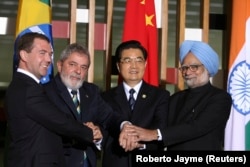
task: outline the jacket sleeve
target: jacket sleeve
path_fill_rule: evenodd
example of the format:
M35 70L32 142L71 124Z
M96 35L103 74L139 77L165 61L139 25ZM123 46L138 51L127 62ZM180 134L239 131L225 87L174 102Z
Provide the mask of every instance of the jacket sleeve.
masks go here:
M28 117L29 117L46 128L60 135L62 135L74 138L83 142L87 144L92 144L93 142L93 134L91 129L79 123L73 119L57 109L48 99L44 91L42 86L30 86L27 90L26 94L27 100L26 104Z

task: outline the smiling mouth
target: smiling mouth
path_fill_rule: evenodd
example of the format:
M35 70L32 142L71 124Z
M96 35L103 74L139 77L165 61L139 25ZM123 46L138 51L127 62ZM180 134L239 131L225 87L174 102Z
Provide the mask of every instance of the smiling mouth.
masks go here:
M138 72L136 71L131 71L128 73L133 74L138 74Z
M45 64L41 67L48 68L50 64Z
M189 80L193 79L195 77L184 77L184 79Z
M78 80L76 81L80 80L80 77L75 76L71 76L69 77L73 80Z

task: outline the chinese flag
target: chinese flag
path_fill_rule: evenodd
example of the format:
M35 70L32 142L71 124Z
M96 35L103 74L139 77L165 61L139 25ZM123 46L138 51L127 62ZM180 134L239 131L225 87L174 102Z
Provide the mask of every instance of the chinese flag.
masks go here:
M150 84L157 86L158 86L158 58L157 37L156 16L155 11L154 0L127 0L126 4L126 8L124 22L123 41L132 40L136 40L140 41L142 45L146 48L148 52L147 65L146 70L144 76L144 80Z

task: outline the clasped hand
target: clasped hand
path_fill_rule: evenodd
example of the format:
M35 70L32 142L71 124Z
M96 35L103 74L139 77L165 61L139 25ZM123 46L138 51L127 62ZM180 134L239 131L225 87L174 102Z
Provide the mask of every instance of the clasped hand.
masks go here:
M152 130L146 129L133 125L129 124L125 124L120 134L119 139L120 146L127 152L127 151L131 151L135 149L136 148L143 148L143 144L139 142L144 141L150 141L157 140L157 130Z
M94 143L97 142L103 138L101 131L99 127L99 126L94 125L92 122L87 122L83 124L85 125L91 129L92 129L93 133L93 138L94 140L93 141Z

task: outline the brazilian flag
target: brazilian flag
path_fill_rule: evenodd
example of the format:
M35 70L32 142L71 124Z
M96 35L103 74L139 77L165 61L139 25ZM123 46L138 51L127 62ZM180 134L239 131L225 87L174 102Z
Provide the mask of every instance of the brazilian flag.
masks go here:
M53 49L52 27L51 22L52 15L51 2L50 0L19 0L18 11L17 15L16 28L16 41L24 34L30 32L36 32L41 33L47 36L50 40ZM45 76L41 79L41 83L47 83L53 76L53 62L49 67L47 75ZM18 64L17 54L15 52L14 54L14 62L13 64L14 72L16 71ZM15 49L16 47L16 43L15 41Z

